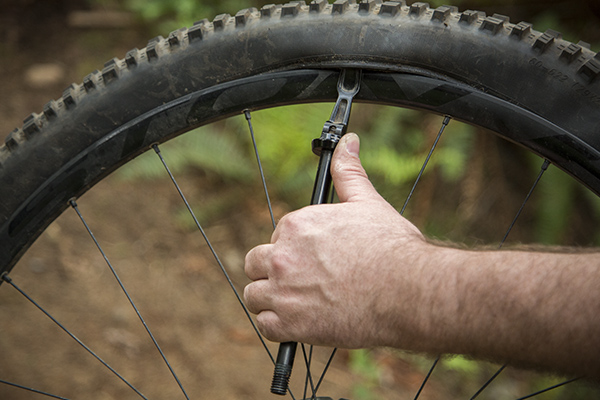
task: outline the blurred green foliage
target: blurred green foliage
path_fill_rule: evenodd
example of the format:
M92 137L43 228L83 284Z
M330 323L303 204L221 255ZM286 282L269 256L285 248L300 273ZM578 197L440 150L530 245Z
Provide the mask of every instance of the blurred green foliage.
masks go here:
M353 399L358 400L376 400L377 397L374 390L380 385L381 375L380 368L373 358L369 350L363 349L349 351L349 364L350 370L359 377L355 382L353 388Z

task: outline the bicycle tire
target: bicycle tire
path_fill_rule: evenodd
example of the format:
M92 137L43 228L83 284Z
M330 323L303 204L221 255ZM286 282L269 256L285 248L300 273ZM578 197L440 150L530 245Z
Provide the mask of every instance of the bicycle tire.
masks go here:
M342 68L361 68L366 73L358 101L392 104L430 111L493 130L501 136L526 147L565 170L596 193L600 193L600 145L597 133L600 129L600 57L583 43L575 44L564 41L556 31L536 32L526 23L513 24L502 15L487 16L475 11L458 12L454 7L431 8L421 3L387 2L365 1L358 4L339 0L331 6L324 1L302 2L239 11L235 16L224 15L152 40L141 50L133 49L122 59L112 59L102 68L66 89L61 98L47 104L41 114L31 114L20 129L15 130L0 149L0 224L0 273L8 272L36 238L67 207L70 199L77 198L112 171L148 149L193 128L251 109L312 101L335 101L338 70Z
M143 49L129 51L124 59L112 59L102 68L66 89L60 99L47 103L42 113L28 116L23 127L12 132L0 150L0 183L3 193L0 203L0 272L8 271L37 236L66 207L68 200L79 195L119 166L149 148L150 144L164 141L184 131L233 114L245 108L259 108L296 102L331 100L335 98L335 77L328 71L350 67L386 73L379 76L367 74L358 100L397 104L450 115L457 119L487 128L538 153L578 179L595 192L600 194L600 78L600 57L584 43L566 43L557 31L535 32L528 23L511 24L507 17L471 11L460 12L454 7L443 6L433 9L421 3L362 1L358 4L345 0L329 5L326 1L300 2L239 11L235 16L219 15L211 22L202 20L191 28L174 31L165 39L157 36ZM309 81L308 89L297 90L298 80ZM318 67L326 72L309 71Z

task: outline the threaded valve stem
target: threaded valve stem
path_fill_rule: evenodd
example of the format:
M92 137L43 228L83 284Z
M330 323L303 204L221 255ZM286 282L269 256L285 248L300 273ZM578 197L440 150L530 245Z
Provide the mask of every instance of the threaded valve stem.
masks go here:
M271 388L271 393L279 395L286 395L288 390L289 382L292 370L292 366L283 364L276 364L275 366Z

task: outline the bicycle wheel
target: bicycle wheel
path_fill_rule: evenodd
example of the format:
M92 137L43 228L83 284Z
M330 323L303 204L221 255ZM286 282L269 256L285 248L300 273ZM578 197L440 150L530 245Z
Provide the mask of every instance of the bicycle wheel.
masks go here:
M600 59L583 43L566 43L556 31L536 32L526 23L512 24L504 15L487 16L475 11L458 12L454 7L429 8L426 4L418 3L363 1L358 4L341 0L332 5L318 0L307 5L302 2L239 11L234 17L223 15L150 41L145 49L130 51L124 58L108 61L101 72L90 73L80 85L71 85L59 100L48 103L41 114L32 114L21 129L14 131L0 150L0 222L0 272L7 274L39 235L76 199L119 167L155 146L200 126L250 110L300 103L334 101L340 68L359 68L364 72L357 101L414 108L443 115L487 129L534 152L573 176L596 194L600 193L599 153L600 91Z

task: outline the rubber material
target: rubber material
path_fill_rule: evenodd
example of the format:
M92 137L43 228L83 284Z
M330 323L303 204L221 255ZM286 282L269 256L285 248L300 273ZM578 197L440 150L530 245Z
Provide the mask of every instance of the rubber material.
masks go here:
M600 194L600 57L584 43L566 43L557 31L537 32L527 23L512 24L504 15L487 16L477 11L460 12L454 7L431 8L425 3L362 1L337 0L333 5L320 0L309 3L297 2L241 11L234 16L223 15L150 41L145 49L129 51L123 59L112 59L102 68L67 88L60 99L48 103L41 113L26 117L23 127L12 132L0 150L0 272L9 270L42 230L67 207L69 199L77 197L119 166L151 147L190 129L243 111L299 102L335 100L339 68L362 68L365 77L356 100L400 105L433 111L490 129L537 152L576 177L594 191Z

